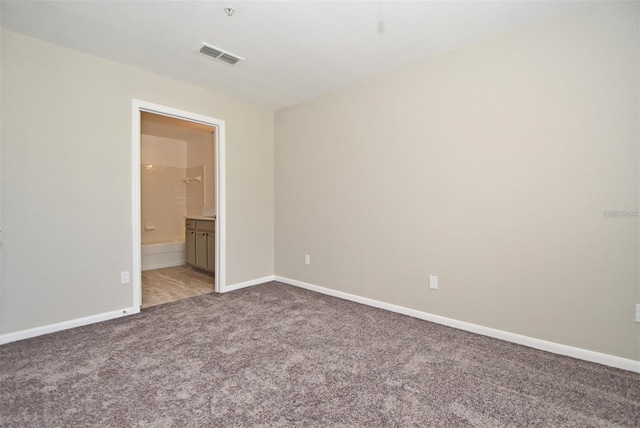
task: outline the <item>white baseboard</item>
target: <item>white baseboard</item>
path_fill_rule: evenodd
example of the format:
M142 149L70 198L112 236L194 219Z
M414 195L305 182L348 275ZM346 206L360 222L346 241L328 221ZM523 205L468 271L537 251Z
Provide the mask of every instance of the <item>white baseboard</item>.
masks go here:
M634 372L640 373L640 361L633 360L547 341L500 330L436 315L409 308L351 294L280 276L275 275L274 280L284 283L335 297L402 314L443 325L502 340L553 353Z
M0 345L60 331L104 321L138 313L139 311L134 311L132 307L124 309L104 313L52 324L0 335Z
M256 285L268 282L274 281L274 275L267 276L247 281L226 286L219 292L224 293Z

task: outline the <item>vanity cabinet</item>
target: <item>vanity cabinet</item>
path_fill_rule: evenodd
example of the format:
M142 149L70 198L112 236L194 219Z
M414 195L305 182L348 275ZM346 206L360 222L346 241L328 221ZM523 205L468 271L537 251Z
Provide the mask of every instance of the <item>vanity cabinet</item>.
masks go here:
M187 219L185 223L185 229L186 227L185 236L186 264L193 266L195 265L196 243L195 220L191 220Z
M209 272L215 272L215 220L203 220L187 219L185 222L185 228L186 264Z

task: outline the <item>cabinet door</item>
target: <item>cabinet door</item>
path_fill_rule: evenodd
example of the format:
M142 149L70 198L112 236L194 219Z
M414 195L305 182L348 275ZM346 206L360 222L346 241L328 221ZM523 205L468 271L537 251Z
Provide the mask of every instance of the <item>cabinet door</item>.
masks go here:
M191 230L186 230L185 237L186 262L186 264L191 265L195 265L196 249L196 242L195 231Z
M195 266L202 269L207 269L207 232L196 231L196 255Z
M207 270L211 272L215 272L215 233L208 233L207 236Z

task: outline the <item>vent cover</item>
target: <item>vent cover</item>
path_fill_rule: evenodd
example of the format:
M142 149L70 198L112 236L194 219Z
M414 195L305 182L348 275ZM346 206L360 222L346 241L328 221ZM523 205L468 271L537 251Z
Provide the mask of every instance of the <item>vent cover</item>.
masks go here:
M238 56L211 45L207 44L203 42L198 52L199 53L229 65L234 65L240 61L244 60L244 58Z

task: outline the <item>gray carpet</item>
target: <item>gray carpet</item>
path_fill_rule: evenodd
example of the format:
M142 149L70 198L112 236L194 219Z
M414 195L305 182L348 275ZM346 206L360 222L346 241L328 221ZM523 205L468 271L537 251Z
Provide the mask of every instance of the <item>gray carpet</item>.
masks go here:
M561 427L640 427L640 375L523 347L276 283L269 283L222 295L209 294L151 308L133 316L0 346L1 426L6 427L232 427L250 426L349 427L437 426L456 427Z

